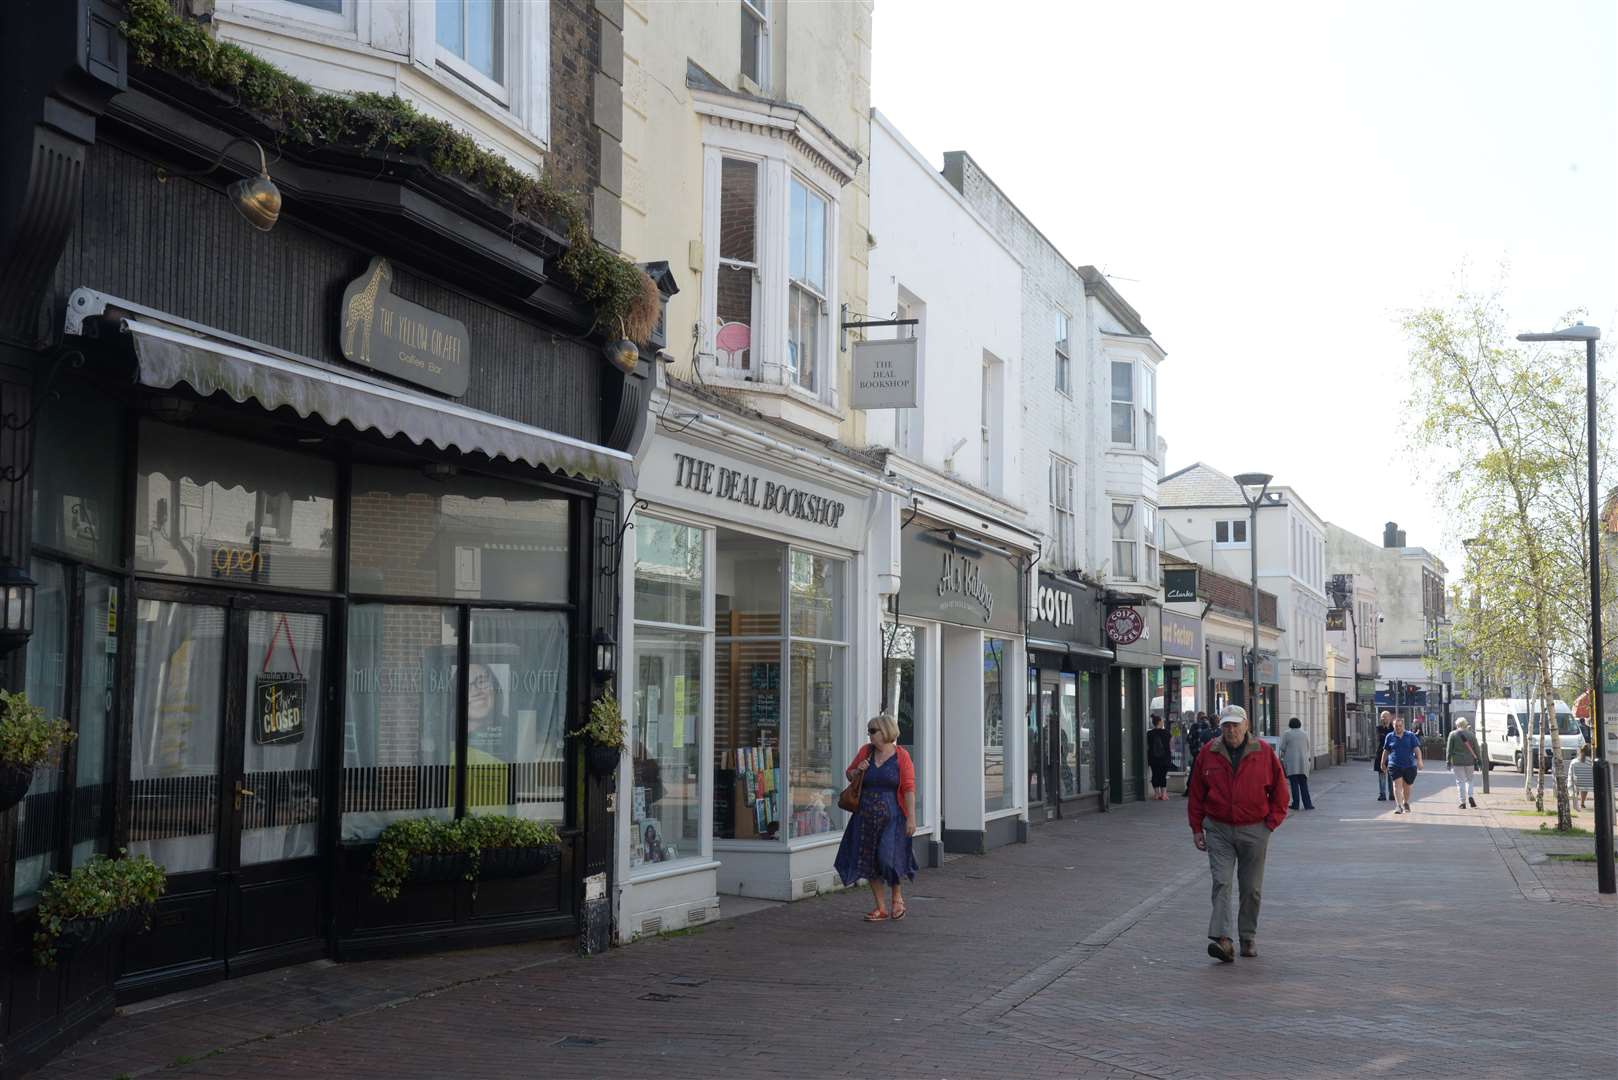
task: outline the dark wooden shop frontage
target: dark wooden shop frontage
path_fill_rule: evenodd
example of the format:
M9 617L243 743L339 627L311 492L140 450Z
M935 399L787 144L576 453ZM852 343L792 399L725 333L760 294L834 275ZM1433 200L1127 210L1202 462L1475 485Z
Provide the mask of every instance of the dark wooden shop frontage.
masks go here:
M276 139L218 95L127 64L113 6L64 0L5 50L8 90L0 196L0 555L37 583L33 637L3 661L4 684L70 721L78 735L57 768L40 770L22 803L0 816L0 886L13 901L0 927L0 1075L33 1065L121 1002L300 960L576 934L605 945L599 914L612 855L605 780L588 773L575 737L601 681L592 645L611 636L619 496L644 427L650 361L627 375L605 361L591 314L552 270L561 240L417 164L351 152L272 150L270 171L286 202L278 224L261 233L240 214L226 185L258 171L258 151L235 138ZM558 860L535 874L498 881L412 884L391 904L373 896L368 868L376 836L391 820L498 813L555 823L563 838ZM51 874L122 849L163 863L169 882L150 931L86 947L43 969L29 955L39 889ZM224 152L224 165L199 179L160 175L201 168Z

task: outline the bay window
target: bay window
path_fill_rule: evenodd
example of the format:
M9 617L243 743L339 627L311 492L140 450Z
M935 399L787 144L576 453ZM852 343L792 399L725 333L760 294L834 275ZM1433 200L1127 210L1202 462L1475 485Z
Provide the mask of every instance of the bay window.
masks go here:
M1133 447L1135 443L1134 392L1133 364L1127 361L1112 361L1111 366L1111 441L1115 444Z
M727 156L721 163L718 251L715 343L723 366L745 370L751 367L753 335L758 324L757 283L760 268L757 256L757 227L759 212L759 163Z
M793 383L813 393L818 391L818 363L821 356L828 305L826 290L826 200L794 177L791 182L789 212L789 302L787 356L788 376Z
M1112 502L1111 507L1113 558L1113 577L1132 582L1137 579L1137 544L1135 532L1135 507L1133 502Z
M1160 536L1160 522L1157 508L1149 504L1142 504L1141 527L1141 537L1144 548L1144 581L1154 585L1158 579L1159 550L1161 545Z

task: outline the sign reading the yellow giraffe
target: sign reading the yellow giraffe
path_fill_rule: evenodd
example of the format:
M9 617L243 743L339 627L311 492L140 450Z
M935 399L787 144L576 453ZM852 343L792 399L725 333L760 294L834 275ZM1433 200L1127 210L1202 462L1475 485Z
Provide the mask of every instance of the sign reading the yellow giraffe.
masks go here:
M344 292L341 309L340 346L343 354L349 361L453 397L463 396L468 386L470 339L465 324L393 295L389 290L394 274L388 259L374 256L365 274L351 283Z

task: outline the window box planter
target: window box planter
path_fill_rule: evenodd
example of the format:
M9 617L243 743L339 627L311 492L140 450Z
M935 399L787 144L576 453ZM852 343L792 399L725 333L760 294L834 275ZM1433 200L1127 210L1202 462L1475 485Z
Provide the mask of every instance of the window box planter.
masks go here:
M479 879L505 879L529 876L540 872L558 860L560 851L557 843L537 846L486 848L481 851L479 871Z
M411 856L406 880L412 883L436 883L461 879L467 876L467 855L462 852L416 854Z
M553 824L508 816L479 814L452 821L421 819L395 822L382 831L372 862L372 892L383 901L394 901L406 884L451 881L463 878L473 883L473 895L480 879L519 877L537 872L559 855L560 838Z
M150 928L156 905L142 905L116 910L104 916L74 919L63 922L56 936L55 949L58 957L70 957L78 952L129 933L143 933Z
M5 763L0 763L0 815L17 805L25 796L31 784L33 773L32 768Z

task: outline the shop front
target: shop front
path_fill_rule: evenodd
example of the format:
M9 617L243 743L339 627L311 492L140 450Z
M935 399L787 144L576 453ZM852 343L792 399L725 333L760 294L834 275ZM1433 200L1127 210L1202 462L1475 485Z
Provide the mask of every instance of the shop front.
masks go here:
M1086 583L1041 570L1029 614L1028 647L1028 798L1030 822L1036 823L1082 811L1100 809L1104 772L1104 700L1106 676L1115 654L1105 643L1099 590Z
M1027 715L1026 683L1026 568L1033 555L1032 540L1008 527L991 536L968 528L943 501L917 497L924 513L904 508L899 541L901 584L889 606L882 639L900 648L885 647L882 661L894 690L888 705L902 721L909 715L925 827L931 832L920 861L937 866L945 852L978 853L1026 838L1028 804L1026 726L1015 719ZM898 654L908 647L915 656L908 670ZM1012 547L1020 538L1029 548Z
M557 250L498 206L467 201L449 232L400 215L401 199L429 218L443 193L424 169L404 164L356 189L342 172L342 212L331 211L330 163L277 159L289 193L273 232L253 228L215 184L163 177L162 168L219 152L232 138L196 102L128 89L115 117L85 118L73 174L96 201L65 219L28 282L20 255L0 316L0 387L7 430L0 441L1 555L36 583L35 633L10 659L5 681L77 733L58 765L37 769L20 804L0 814L0 882L12 904L0 927L0 1075L36 1062L122 1002L294 962L558 936L606 945L588 912L611 867L605 783L587 772L577 730L611 672L592 662L591 641L612 635L611 542L645 422L649 357L627 375L603 361L588 307L537 271ZM154 859L167 880L148 929L61 951L56 967L38 966L30 954L42 892L52 877L121 851ZM378 895L372 865L379 835L393 822L451 821L486 814L554 827L559 841L475 884L462 873L411 874L394 900Z
M1161 693L1153 696L1152 715L1162 715L1170 731L1175 770L1187 768L1185 737L1200 710L1200 692L1204 651L1202 624L1200 619L1165 608L1161 613L1161 644L1164 660L1160 675Z
M1108 728L1107 734L1110 801L1116 803L1145 799L1147 792L1145 754L1150 702L1163 693L1158 680L1164 659L1158 638L1160 631L1160 604L1159 603L1117 604L1106 609L1103 629L1115 652L1115 661L1110 669L1107 696Z
M855 644L873 636L876 605L868 586L865 553L879 475L819 444L792 445L761 429L749 440L742 420L714 402L675 392L660 428L647 441L627 543L631 554L623 586L626 623L621 691L630 730L630 764L620 778L618 935L621 941L703 922L717 916L721 893L787 901L840 887L832 864L845 817L836 804L845 766L861 739L870 685Z

